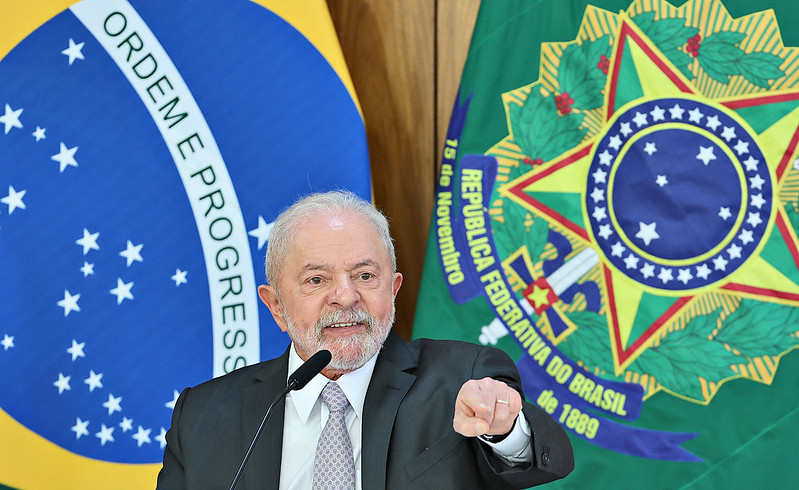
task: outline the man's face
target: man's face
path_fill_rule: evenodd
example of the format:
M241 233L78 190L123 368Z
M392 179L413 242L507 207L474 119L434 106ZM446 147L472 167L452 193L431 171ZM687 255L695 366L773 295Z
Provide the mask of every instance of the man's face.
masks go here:
M277 290L272 286L260 286L259 294L282 330L288 332L301 358L305 360L322 348L330 350L333 356L330 366L322 373L336 375L357 369L376 353L387 336L393 322L394 300L402 281L401 274L392 272L390 259L380 236L371 224L359 215L349 213L340 216L316 215L304 221L298 229L277 280Z

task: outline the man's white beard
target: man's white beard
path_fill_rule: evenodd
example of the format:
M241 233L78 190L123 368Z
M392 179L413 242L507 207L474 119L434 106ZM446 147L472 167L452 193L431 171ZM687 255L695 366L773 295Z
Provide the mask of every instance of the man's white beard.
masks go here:
M376 321L366 309L334 310L321 316L313 329L298 330L281 301L280 305L283 316L286 322L289 335L298 348L302 350L308 355L312 355L320 350L325 349L329 350L333 357L327 369L346 372L353 371L361 367L378 352L386 338L393 324L395 317L395 308L392 303L391 315L382 322ZM354 322L366 325L365 330L361 334L340 338L325 338L322 334L323 329L332 323Z

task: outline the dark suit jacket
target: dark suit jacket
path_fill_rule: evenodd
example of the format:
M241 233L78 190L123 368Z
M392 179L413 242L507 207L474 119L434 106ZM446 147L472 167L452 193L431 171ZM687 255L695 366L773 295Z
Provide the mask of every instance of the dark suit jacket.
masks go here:
M536 406L525 402L523 412L532 429L534 460L531 465L509 467L498 459L487 446L476 438L464 437L454 431L452 425L456 395L465 381L489 376L506 382L521 392L518 372L510 358L500 350L463 342L420 340L406 343L392 332L379 355L366 396L362 424L362 488L366 490L389 489L476 489L524 488L564 477L573 469L573 454L568 438L559 424ZM282 357L241 369L182 392L175 406L171 429L167 432L163 467L158 478L158 489L227 489L268 407L285 387L288 373L288 350ZM237 488L258 489L278 488L283 434L284 401L273 410Z

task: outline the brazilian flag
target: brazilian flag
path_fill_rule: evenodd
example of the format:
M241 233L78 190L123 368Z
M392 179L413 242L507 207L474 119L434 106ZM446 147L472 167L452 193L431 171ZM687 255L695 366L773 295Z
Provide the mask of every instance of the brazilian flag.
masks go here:
M501 347L517 360L527 398L545 409L568 430L575 450L575 471L552 488L795 488L799 480L791 462L799 432L799 280L799 38L792 24L799 11L794 1L690 0L572 0L482 2L443 152L413 336L457 339Z
M0 3L0 486L23 489L138 489L155 487L176 398L183 389L244 366L280 355L289 343L257 296L257 286L264 283L263 259L273 222L281 210L307 192L347 189L370 200L371 190L364 124L325 1L241 0L38 0Z

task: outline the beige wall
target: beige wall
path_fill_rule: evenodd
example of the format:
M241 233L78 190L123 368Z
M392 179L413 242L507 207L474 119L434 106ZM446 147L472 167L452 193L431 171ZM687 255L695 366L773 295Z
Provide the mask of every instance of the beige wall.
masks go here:
M398 267L405 277L397 302L397 322L394 329L406 339L410 337L421 275L434 194L436 173L448 121L480 0L326 0L363 110L372 165L373 185L376 204L389 215L397 250Z

